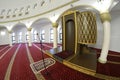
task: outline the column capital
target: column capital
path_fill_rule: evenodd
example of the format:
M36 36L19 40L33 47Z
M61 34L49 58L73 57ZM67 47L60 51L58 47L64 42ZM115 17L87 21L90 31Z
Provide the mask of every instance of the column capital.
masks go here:
M12 32L12 30L8 30L8 33L11 34Z
M32 29L32 27L27 28L28 31L31 31Z
M59 23L56 22L52 23L52 26L55 28L59 27L58 26L58 24Z
M102 23L106 21L110 21L109 22L111 21L111 16L109 12L104 12L106 13L101 13L100 15L101 21Z

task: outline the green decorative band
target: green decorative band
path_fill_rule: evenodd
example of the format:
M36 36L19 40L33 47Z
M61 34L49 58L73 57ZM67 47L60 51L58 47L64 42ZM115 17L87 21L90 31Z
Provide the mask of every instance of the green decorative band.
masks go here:
M110 21L109 22L111 21L111 17L109 13L108 12L100 14L100 16L102 23L106 21Z

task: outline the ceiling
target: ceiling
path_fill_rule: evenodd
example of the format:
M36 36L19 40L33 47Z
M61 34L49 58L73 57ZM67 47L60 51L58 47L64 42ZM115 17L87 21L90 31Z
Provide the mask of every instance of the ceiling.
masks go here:
M32 1L34 0L0 0L0 9L8 9L17 8L23 6L30 5L30 4L38 1L39 0Z
M32 26L41 26L41 27L46 25L51 24L50 20L46 19L41 19L36 21L35 21Z
M43 0L34 0L34 1L33 0L0 0L0 11L2 11L3 9L8 10L11 9L12 10L12 9L16 9L17 8L18 9L22 8L22 7L25 7L25 8L28 7L29 5L32 5L32 4L39 3L40 1L43 1ZM113 6L111 7L111 11L120 11L120 0L114 0ZM43 20L38 20L38 21L36 21L33 25L33 27L34 25L40 25L41 24L42 26L44 26L44 24L46 24L46 23L50 23L49 20L43 19ZM93 10L92 8L89 8L89 7L77 7L76 9L78 10ZM116 6L114 6L116 2L119 2ZM49 0L46 0L46 1L49 1ZM92 2L92 0L91 1ZM82 0L81 0L82 1ZM114 6L114 7L113 6Z
M44 0L34 0L36 1L30 0L0 0L0 11L4 10L3 9L7 10L12 9L10 10L17 8L26 7L33 4L38 3L39 3ZM120 3L119 1L119 4L115 5L117 6L112 9L114 10L120 10ZM119 0L114 0L114 2L118 2ZM50 0L46 0L48 1ZM92 2L92 1L91 0L91 2Z
M120 11L120 0L115 0L115 2L113 3L113 5L116 5L112 8L112 11ZM118 3L117 2L118 2ZM116 3L117 3L117 4Z

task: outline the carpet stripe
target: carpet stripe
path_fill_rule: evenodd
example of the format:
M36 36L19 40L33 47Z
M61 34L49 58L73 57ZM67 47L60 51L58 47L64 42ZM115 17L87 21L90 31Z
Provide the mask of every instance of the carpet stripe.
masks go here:
M43 46L43 50L48 50L54 47L48 45L44 43L42 45ZM41 47L41 45L40 43L35 44L37 43L34 44L37 45L39 47Z
M6 52L10 47L8 47L6 48L0 52L0 56Z
M15 58L12 68L11 73L10 80L37 80L31 69L29 65L30 65L29 58L28 60L27 54L26 45L23 43L22 43L20 48L19 49L19 50Z
M5 47L0 50L0 52L7 48L8 46Z
M78 72L79 72L69 68L67 66L65 66L62 64L58 62L56 62L56 64L53 66L49 68L48 68L48 70L51 74L50 75L46 75L44 73L47 72L45 70L41 72L46 79L46 80L100 80L93 77L89 77L90 76L86 77L86 75ZM33 44L38 50L41 50L40 46L36 45L36 44ZM74 77L73 75L71 75L71 73L73 74L73 73L75 73ZM44 50L42 50L44 52L45 55L45 51ZM90 79L87 79L87 78L90 78ZM77 78L79 78L79 79L77 79ZM93 78L93 79L91 79L91 78ZM77 75L77 78L76 78ZM61 71L63 71L61 72ZM78 77L78 76L80 76ZM85 77L85 79L84 78ZM82 78L80 79L80 78ZM67 70L66 69L67 69ZM65 72L64 72L65 71ZM77 73L78 73L78 74ZM80 78L79 78L80 77Z
M2 59L8 52L9 51L13 48L13 46L11 47L5 52L0 56L0 59Z
M17 53L21 45L21 43L17 48L13 56L12 57L12 58L8 66L4 80L10 80L10 75L13 64L14 61Z
M54 47L44 44L43 45L50 48L52 48Z
M30 63L34 63L34 61L32 57L29 49L26 43L26 46L28 58L30 62ZM37 79L38 80L45 80L45 79L42 75L41 73L37 73L39 74L35 74L35 76Z
M120 57L120 55L108 54L109 56L116 57Z
M6 55L1 59L0 60L0 80L4 80L5 74L6 72L11 59L14 53L17 48L18 45L14 45L14 47L9 51L8 51L7 55Z
M120 62L108 61L106 62L109 63L116 64L120 65Z
M108 56L116 57L120 57L120 55L114 54L112 54L108 53ZM96 53L100 55L102 53Z
M30 63L33 63L34 61L32 57L28 48L27 43L26 46L28 58Z
M9 45L3 45L1 46L0 44L0 50L6 47L7 46Z
M40 47L39 47L35 44L33 44L33 45L41 51L41 49ZM45 50L43 50L42 49L43 53L45 53Z

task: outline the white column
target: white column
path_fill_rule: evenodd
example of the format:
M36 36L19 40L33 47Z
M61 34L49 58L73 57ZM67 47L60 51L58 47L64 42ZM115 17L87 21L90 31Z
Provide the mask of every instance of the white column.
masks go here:
M28 28L28 34L29 38L28 43L29 46L32 46L31 36L31 32L32 28L30 28L32 27Z
M104 37L103 41L102 50L99 58L99 62L102 63L106 63L107 61L107 57L109 49L110 39L110 22L111 18L109 13L104 13L102 14L101 15L101 20L103 24L104 30L104 35L103 39Z
M12 31L8 31L9 35L9 46L12 46Z
M54 36L53 43L53 48L57 48L58 38L58 32L57 31L58 23L54 22L56 23L52 23L54 34L53 32Z

